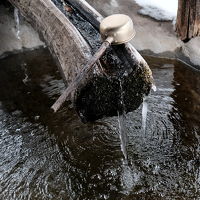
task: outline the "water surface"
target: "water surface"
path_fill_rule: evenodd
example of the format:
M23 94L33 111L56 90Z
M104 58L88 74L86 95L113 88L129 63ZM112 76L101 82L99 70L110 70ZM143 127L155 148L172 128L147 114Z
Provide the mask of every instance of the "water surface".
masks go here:
M145 101L148 106L145 132L142 123L142 107L136 111L128 114L123 119L123 129L129 137L126 142L127 162L124 162L124 155L121 149L120 131L118 117L109 118L100 120L93 124L82 124L73 109L70 103L66 104L57 114L52 113L49 108L64 89L64 85L57 69L48 51L44 49L39 49L21 54L13 55L0 60L0 184L0 199L28 199L35 200L43 199L84 200L107 199L116 200L121 199L125 200L152 199L200 199L200 172L199 168L200 140L200 73L189 68L179 62L165 59L145 57L153 72L158 92L153 92Z

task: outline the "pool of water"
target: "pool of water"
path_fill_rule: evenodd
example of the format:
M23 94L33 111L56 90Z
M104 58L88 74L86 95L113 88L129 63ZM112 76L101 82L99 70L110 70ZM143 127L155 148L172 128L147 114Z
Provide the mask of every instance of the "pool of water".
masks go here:
M145 132L142 123L142 106L137 110L124 116L119 127L118 117L106 118L90 124L82 124L69 102L59 112L55 114L50 111L50 107L65 88L56 66L46 48L9 56L0 60L0 186L0 199L15 199L20 200L24 199L39 200L53 199L74 200L94 200L109 199L113 200L164 199L200 199L200 162L199 158L200 152L200 72L193 70L177 61L156 58L145 56L153 72L157 89L145 100L148 107ZM122 128L127 136L126 146L127 162L124 162L124 155L121 149L120 131Z

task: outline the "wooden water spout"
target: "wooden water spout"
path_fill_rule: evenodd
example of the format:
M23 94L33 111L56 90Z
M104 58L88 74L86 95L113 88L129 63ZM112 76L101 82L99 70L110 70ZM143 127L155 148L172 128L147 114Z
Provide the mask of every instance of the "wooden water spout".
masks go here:
M72 82L64 92L54 104L52 108L55 112L60 108L70 94L81 82L89 72L93 69L94 65L101 57L105 52L108 47L112 44L119 45L117 44L122 44L126 43L132 39L135 35L135 31L133 27L133 23L131 19L127 15L119 14L114 14L102 20L100 27L101 37L105 39L101 46L95 54L88 62L83 68L81 71Z
M70 98L74 103L75 109L83 122L92 121L108 116L113 116L122 111L129 112L138 108L143 100L143 96L148 94L151 88L153 81L151 71L145 61L130 43L109 47L98 63L94 65L94 69L87 72L81 84L76 84ZM56 59L63 78L67 86L72 82L101 44L101 38L98 31L102 16L97 12L83 0L68 0L65 5L59 0L8 0L19 9L22 15L27 19L40 34L46 43L52 54ZM71 9L64 9L67 7ZM123 96L123 105L122 103Z

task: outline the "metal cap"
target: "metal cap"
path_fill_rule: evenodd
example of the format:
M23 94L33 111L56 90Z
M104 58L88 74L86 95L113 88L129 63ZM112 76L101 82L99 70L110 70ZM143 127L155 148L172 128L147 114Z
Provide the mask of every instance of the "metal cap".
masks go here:
M114 14L103 19L100 25L100 32L103 40L107 40L105 39L109 37L113 38L112 44L121 44L125 43L129 41L134 37L136 33L134 28L133 23L130 17L126 15L122 14Z

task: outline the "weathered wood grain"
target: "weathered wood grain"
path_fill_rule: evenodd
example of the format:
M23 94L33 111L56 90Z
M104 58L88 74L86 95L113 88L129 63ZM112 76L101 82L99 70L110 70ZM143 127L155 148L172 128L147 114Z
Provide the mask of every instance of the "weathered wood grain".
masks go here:
M177 17L176 27L176 31L181 40L186 42L190 40L192 38L198 36L200 36L200 0L179 0L178 10Z

